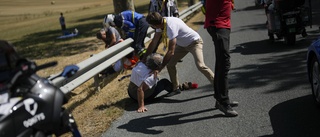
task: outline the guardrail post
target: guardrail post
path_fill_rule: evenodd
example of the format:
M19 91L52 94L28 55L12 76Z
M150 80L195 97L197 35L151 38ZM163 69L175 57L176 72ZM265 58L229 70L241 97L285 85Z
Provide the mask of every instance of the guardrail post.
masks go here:
M101 88L100 89L99 83L101 82L99 76L99 74L98 74L94 76L94 82L95 90L99 92L100 92ZM91 57L95 55L93 54L91 55L89 56Z
M96 91L100 92L101 89L99 83L100 85L101 80L100 82L99 74L98 74L94 76L94 84Z

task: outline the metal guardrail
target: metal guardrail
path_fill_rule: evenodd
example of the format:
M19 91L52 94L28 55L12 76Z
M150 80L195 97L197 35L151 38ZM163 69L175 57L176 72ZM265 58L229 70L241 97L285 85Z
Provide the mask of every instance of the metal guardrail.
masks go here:
M90 79L96 76L102 71L117 61L121 59L130 53L134 51L134 50L130 45L133 41L133 39L129 38L124 41L113 46L107 50L105 50L75 65L79 67L79 69L75 75L69 78L60 77L56 78L51 81L54 85L60 87L61 90L66 94L73 90ZM194 5L193 5L179 13L180 15L179 19L184 19L194 12L198 10L202 5L201 2L199 2ZM147 32L147 36L144 41L145 43L149 41L153 38L155 30L150 27ZM60 74L53 74L55 75L51 75L48 79L58 76Z

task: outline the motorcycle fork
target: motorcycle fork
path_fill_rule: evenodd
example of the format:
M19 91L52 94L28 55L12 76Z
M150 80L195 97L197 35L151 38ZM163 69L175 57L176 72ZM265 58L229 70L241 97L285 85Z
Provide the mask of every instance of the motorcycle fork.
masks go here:
M81 137L81 135L78 129L78 127L74 118L71 113L70 113L66 111L64 111L65 113L63 120L68 123L65 123L67 126L70 132L72 132L73 136L74 137Z
M73 137L81 137L81 135L78 129L78 127L74 118L71 113L70 113L66 110L64 110L61 114L61 126L59 130L55 133L58 137L59 136L65 133L70 132L72 133Z

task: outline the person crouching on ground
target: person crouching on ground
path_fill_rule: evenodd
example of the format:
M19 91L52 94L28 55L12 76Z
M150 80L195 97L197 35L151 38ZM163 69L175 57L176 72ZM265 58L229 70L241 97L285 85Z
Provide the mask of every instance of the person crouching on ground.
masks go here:
M162 63L163 58L160 54L156 53L153 53L148 56L145 63L141 62L138 62L136 66L132 69L132 73L130 78L130 82L128 88L128 96L134 100L138 101L138 107L139 105L137 112L141 113L147 111L147 109L145 106L144 102L147 101L152 101L161 91L165 90L169 93L173 91L172 84L169 80L164 78L160 80L159 79L157 73Z
M109 26L105 27L96 33L96 38L102 40L105 44L105 49L107 49L123 41L119 33L115 28L111 26ZM125 56L127 57L123 58L123 61L119 60L111 66L104 70L101 74L108 75L110 75L117 72L119 72L124 69L122 68L129 69L130 69L136 64L134 63L138 61L138 58L134 56Z
M144 41L147 36L147 31L149 27L149 25L146 21L144 15L131 10L126 10L118 14L112 15L114 14L109 14L105 17L104 21L105 23L114 24L117 28L121 28L126 35L126 38L131 38L134 40L131 45L132 48L134 48L136 54L140 56L141 59L145 52L145 46Z

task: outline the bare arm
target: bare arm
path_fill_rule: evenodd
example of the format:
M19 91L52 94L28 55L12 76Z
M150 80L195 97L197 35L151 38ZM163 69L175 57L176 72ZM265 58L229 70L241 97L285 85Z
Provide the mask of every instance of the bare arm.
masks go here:
M163 59L162 66L161 64L160 71L167 65L167 64L170 60L173 55L174 55L176 43L176 38L175 38L169 41L169 43L168 50L165 55Z
M139 107L137 111L138 113L142 113L147 111L147 109L144 105L144 91L148 90L149 88L147 84L146 85L144 81L138 88L137 90L137 94L138 98L137 97Z
M110 47L116 44L116 37L114 33L111 35L110 34L110 38L111 40L109 46Z
M162 34L162 32L155 32L155 34L147 49L146 54L145 54L143 59L142 62L145 62L146 61L146 57L151 54L156 47L157 43L159 40Z

